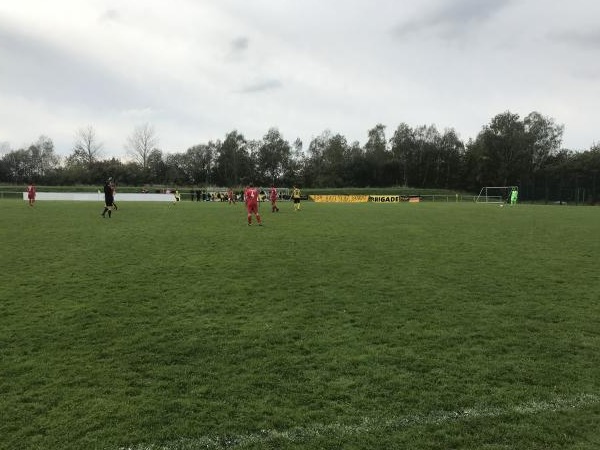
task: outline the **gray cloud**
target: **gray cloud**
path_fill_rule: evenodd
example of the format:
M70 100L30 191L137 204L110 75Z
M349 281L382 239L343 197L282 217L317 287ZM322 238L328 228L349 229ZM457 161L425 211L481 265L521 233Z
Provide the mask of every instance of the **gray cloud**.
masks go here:
M10 64L3 64L0 74L0 91L11 92L15 86L30 99L41 99L59 105L70 104L93 105L97 108L128 108L137 106L146 102L141 92L124 80L116 77L97 64L83 56L72 53L4 26L0 26L0 56L3 61L10 61Z
M557 43L569 45L574 45L583 49L590 50L600 50L600 30L586 31L581 31L570 31L559 33L554 33L550 34L550 39Z
M393 34L398 37L408 37L419 34L424 33L437 35L446 38L454 38L462 35L470 29L478 26L479 24L487 21L496 14L508 6L513 0L498 0L489 2L478 0L461 0L448 3L443 3L438 9L422 15L414 20L402 23L397 26L393 29Z
M107 9L100 17L100 21L104 21L109 22L117 21L120 19L120 15L118 11L114 9Z
M240 61L244 59L248 50L249 46L249 38L242 36L233 39L230 43L229 52L227 56L227 60L232 61Z
M267 80L263 80L253 83L246 85L236 92L243 93L255 93L277 89L283 87L283 83L279 80L275 79L269 79Z
M246 37L236 37L231 43L231 45L232 51L237 52L242 52L248 49L249 43L249 39Z

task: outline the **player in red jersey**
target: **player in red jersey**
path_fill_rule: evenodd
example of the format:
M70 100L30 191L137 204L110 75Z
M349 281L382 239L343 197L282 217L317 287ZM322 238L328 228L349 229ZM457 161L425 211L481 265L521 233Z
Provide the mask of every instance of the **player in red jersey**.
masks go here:
M258 208L259 194L257 189L256 189L251 182L244 192L244 197L247 209L247 214L248 226L252 225L252 214L254 214L260 227L262 223L260 215L258 212Z
M30 183L27 187L27 191L28 199L29 206L33 206L35 202L36 194L36 188L34 183Z
M272 212L279 212L279 209L276 204L278 198L278 194L276 189L274 185L273 185L270 190L270 194L269 195L271 203L272 208Z
M237 203L236 202L236 201L234 193L232 189L233 188L229 188L227 192L228 203L229 205Z

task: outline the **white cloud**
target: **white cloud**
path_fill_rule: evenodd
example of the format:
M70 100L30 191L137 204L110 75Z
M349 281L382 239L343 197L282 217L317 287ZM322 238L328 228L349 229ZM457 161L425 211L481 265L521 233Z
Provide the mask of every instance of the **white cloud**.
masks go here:
M523 116L535 110L565 124L564 146L583 150L600 139L597 133L600 66L600 40L595 23L600 6L592 0L572 0L568 3L537 0L425 0L419 3L394 0L305 0L216 0L132 1L22 0L0 4L0 139L15 148L34 141L43 133L54 139L58 152L70 154L74 133L82 126L93 125L108 154L122 156L127 137L139 123L153 123L164 151L182 151L195 144L223 138L227 132L236 129L250 139L260 139L270 127L276 126L290 142L299 137L306 143L327 128L345 135L349 141L366 139L368 130L378 123L388 126L388 137L402 121L412 126L435 123L439 128L454 127L464 140L474 136L495 115L508 110Z

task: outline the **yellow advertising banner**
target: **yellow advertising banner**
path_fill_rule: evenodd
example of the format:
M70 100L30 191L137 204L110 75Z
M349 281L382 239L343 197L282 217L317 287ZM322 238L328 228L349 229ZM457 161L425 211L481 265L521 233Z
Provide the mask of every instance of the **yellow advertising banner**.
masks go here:
M309 197L312 201L317 202L333 202L350 203L369 202L369 195L310 195Z

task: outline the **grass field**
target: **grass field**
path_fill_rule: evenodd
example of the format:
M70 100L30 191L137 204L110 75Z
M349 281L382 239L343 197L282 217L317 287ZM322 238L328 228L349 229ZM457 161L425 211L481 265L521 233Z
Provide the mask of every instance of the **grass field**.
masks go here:
M243 206L214 203L121 203L111 219L100 218L101 204L78 202L39 202L31 209L22 201L4 200L0 202L1 273L0 282L0 448L5 449L363 449L600 449L600 209L591 207L498 206L448 203L396 204L302 204L303 210L295 214L290 203L281 203L281 213L273 214L263 205L264 227L246 226Z

